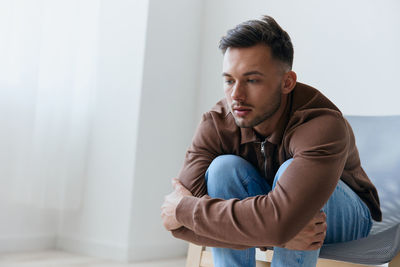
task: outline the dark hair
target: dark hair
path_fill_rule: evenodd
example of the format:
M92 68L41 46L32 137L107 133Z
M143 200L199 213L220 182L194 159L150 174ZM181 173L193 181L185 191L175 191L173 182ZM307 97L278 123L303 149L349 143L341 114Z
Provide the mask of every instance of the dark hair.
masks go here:
M226 36L223 36L220 41L219 47L224 54L229 47L234 47L238 48L243 47L250 47L261 43L266 45L271 48L272 57L281 61L282 62L287 64L291 69L293 62L293 46L290 37L287 32L283 30L277 22L271 16L263 16L262 20L250 20L242 23L227 32Z

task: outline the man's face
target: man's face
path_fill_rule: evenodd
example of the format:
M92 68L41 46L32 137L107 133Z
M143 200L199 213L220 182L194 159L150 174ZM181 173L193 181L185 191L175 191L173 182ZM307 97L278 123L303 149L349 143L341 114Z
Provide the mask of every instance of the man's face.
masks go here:
M235 119L236 124L240 127L253 127L265 121L277 112L281 104L281 90L282 78L284 73L282 64L272 58L270 48L264 45L261 44L246 48L228 48L224 55L223 66L224 92L232 113Z

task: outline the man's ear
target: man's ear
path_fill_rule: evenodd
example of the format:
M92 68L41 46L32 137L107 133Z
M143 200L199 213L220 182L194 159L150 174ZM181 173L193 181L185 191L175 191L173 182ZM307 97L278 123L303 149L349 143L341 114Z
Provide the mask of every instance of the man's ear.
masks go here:
M284 74L284 76L282 82L282 94L288 94L293 90L296 85L297 80L297 76L295 72L291 70Z

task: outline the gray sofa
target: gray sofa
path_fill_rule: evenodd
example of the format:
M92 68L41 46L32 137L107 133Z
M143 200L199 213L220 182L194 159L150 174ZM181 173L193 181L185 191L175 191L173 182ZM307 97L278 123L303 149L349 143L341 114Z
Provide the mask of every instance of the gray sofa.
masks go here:
M393 261L389 266L400 266L400 141L396 138L400 137L400 116L385 116L379 117L371 116L346 116L351 125L355 133L357 146L359 150L362 166L377 188L381 203L381 207L383 214L383 221L379 223L374 224L369 237L355 241L337 244L328 245L324 245L319 257L362 264L381 264Z

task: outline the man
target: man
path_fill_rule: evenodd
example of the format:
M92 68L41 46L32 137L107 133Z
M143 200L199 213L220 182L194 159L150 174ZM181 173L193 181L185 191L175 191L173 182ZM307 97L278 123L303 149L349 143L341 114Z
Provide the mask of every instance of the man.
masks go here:
M224 54L223 71L225 98L204 115L188 150L178 179L172 180L175 190L165 198L162 208L163 225L176 237L198 244L214 247L212 251L215 266L255 266L255 247L274 247L272 266L315 266L321 244L348 241L368 236L373 220L382 220L377 191L361 167L352 129L337 107L316 89L298 82L296 75L292 70L293 48L289 35L268 15L261 20L253 20L242 23L231 30L220 41L220 48Z

